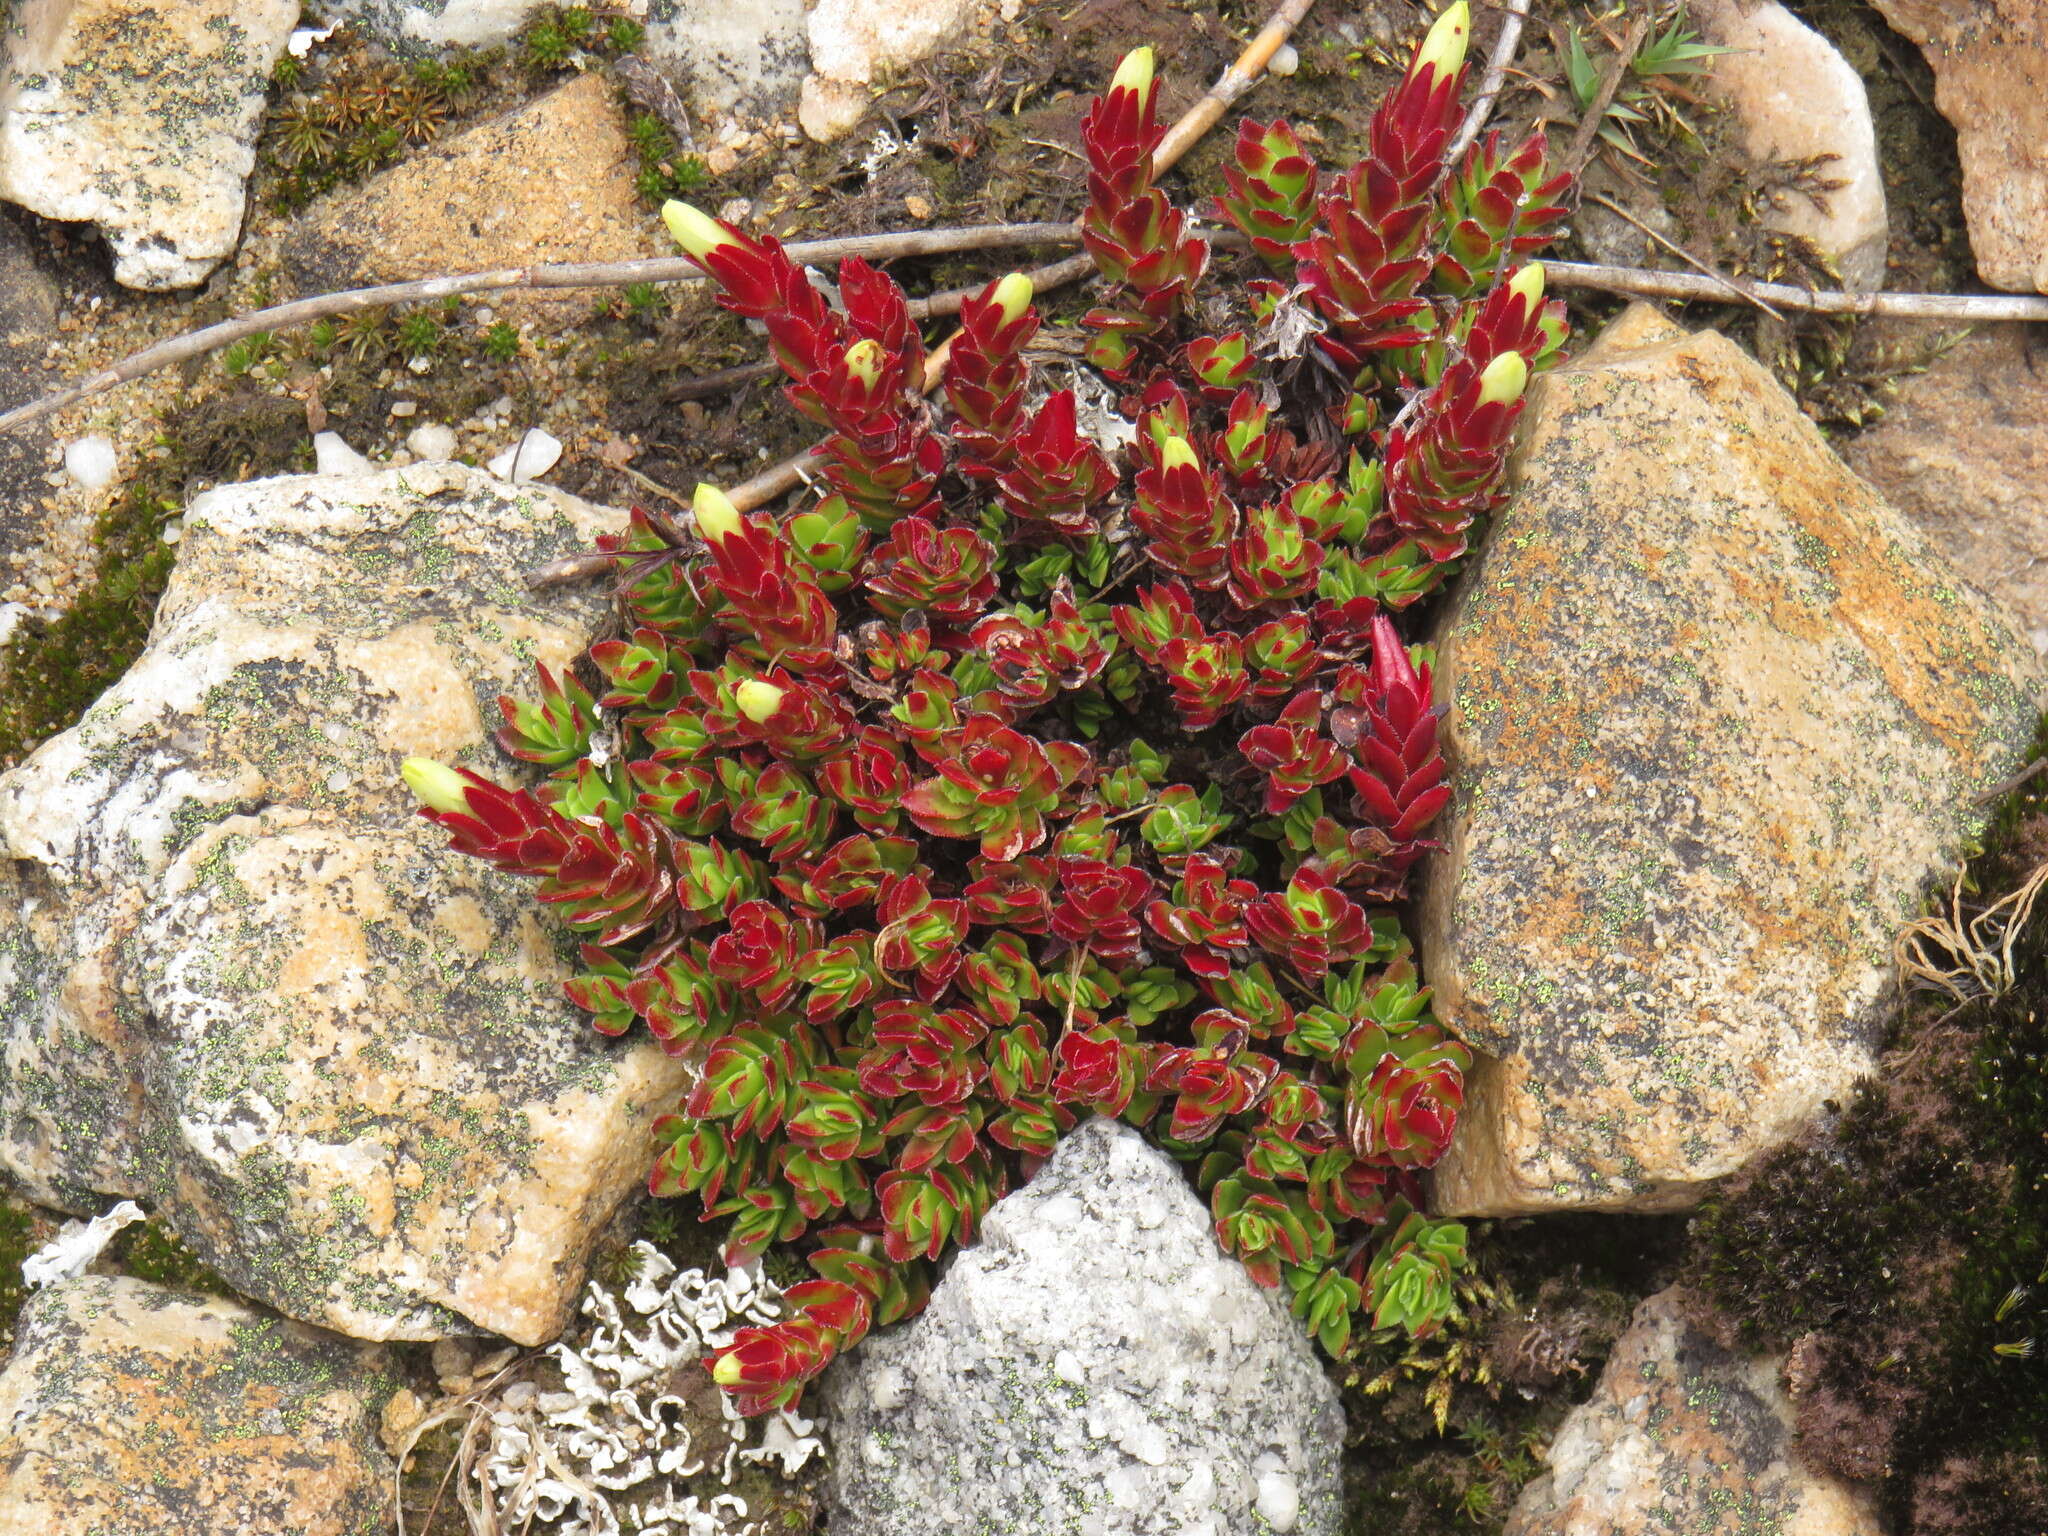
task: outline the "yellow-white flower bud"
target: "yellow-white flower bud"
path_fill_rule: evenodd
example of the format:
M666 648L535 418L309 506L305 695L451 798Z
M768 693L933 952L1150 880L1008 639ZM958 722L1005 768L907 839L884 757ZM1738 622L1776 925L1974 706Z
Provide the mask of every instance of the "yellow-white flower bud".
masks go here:
M662 207L662 218L672 236L685 253L700 260L713 249L731 242L731 236L710 216L693 206L677 200L668 200Z
M1030 305L1034 296L1034 287L1029 277L1021 273L1009 273L997 283L993 293L993 300L1005 324L1014 323Z
M1163 468L1170 470L1186 466L1197 466L1199 461L1191 445L1182 437L1176 435L1167 437L1161 446L1161 461Z
M1451 76L1459 70L1465 59L1470 33L1470 11L1467 0L1457 0L1446 8L1432 26L1415 60L1414 72L1427 65L1433 65L1440 76Z
M760 679L747 679L735 687L735 700L742 714L757 725L765 723L778 709L785 695L784 689Z
M720 489L708 483L700 483L695 489L692 506L698 530L706 541L715 545L741 531L744 526L742 516L729 499Z
M1531 262L1518 270L1508 284L1509 290L1521 298L1531 311L1543 301L1546 279L1545 269L1540 262Z
M401 765L402 776L422 805L437 812L467 814L469 810L466 798L466 782L454 769L431 759L420 757L408 757Z
M1111 91L1121 88L1131 90L1143 98L1149 95L1154 83L1155 73L1155 56L1152 47L1142 46L1130 51L1123 56L1112 79Z
M1526 362L1519 352L1507 351L1494 358L1481 373L1478 403L1482 405L1513 402L1521 397L1527 382L1528 370Z

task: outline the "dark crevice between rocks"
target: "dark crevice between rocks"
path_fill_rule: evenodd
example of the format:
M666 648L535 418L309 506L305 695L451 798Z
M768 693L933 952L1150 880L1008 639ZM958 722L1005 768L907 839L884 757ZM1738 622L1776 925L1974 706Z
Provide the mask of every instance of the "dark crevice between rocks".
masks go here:
M2048 1101L2048 930L2037 915L2015 945L2015 985L2000 998L1919 995L1899 1007L1879 1069L1799 1141L1755 1162L1705 1205L1696 1218L1682 1276L1701 1300L1702 1322L1745 1347L1787 1351L1786 1380L1797 1410L1799 1454L1813 1467L1874 1483L1896 1536L2037 1536L2048 1527ZM2016 889L2048 860L2048 790L2035 781L2008 804L1985 852L1971 866L1967 901L1977 911Z

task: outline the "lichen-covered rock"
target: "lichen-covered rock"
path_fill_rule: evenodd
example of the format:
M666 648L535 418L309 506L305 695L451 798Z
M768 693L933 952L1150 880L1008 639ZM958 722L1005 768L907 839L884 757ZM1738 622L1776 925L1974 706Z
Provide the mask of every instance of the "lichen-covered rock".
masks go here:
M209 1265L242 1289L292 1315L368 1338L433 1338L476 1324L529 1344L552 1337L570 1311L597 1231L647 1168L650 1121L679 1091L681 1067L655 1047L602 1041L558 992L575 959L566 935L544 921L526 885L445 852L441 836L415 818L396 764L416 752L510 776L514 768L487 739L499 690L523 686L530 660L565 665L602 609L599 591L531 595L520 574L618 524L617 515L531 486L515 490L458 465L432 464L363 477L298 477L227 487L192 502L179 564L144 656L83 720L0 779L0 1164L42 1201L83 1210L102 1192L147 1200Z
M2026 625L2036 649L2048 653L2048 399L2025 327L1997 326L1963 340L1920 375L1904 382L1899 400L1874 427L1849 439L1841 450L1846 461L1926 532L1966 577L2012 607Z
M1989 285L2010 290L2048 292L2048 91L2048 8L2038 0L1872 0L1876 8L1894 28L1920 45L1935 75L1935 104L1955 128L1963 182L1963 210L1979 276Z
M1688 1536L1881 1536L1884 1530L1868 1491L1801 1467L1794 1453L1794 1410L1780 1383L1781 1360L1734 1354L1687 1322L1681 1292L1668 1290L1643 1301L1611 1355L1592 1399L1571 1412L1552 1439L1547 1472L1524 1488L1503 1536L1606 1536L1617 1532L1682 1531Z
M376 1536L387 1529L392 1467L374 1438L377 1417L394 1386L381 1351L227 1302L123 1277L87 1277L57 1283L31 1299L22 1312L13 1356L0 1376L0 1536Z
M974 1531L999 1536L1086 1529L1126 1536L1234 1536L1252 1531L1333 1533L1340 1528L1339 1472L1344 1416L1307 1336L1278 1293L1262 1289L1215 1244L1207 1215L1175 1163L1116 1122L1095 1119L1068 1136L1030 1185L997 1203L976 1245L962 1252L918 1319L871 1337L824 1378L822 1396L835 1456L830 1471L834 1536L897 1536L906 1531Z
M883 67L900 68L923 58L966 29L983 0L819 0L810 11L807 24L812 75L803 81L798 120L809 137L827 143L849 132L866 112L869 84Z
M285 270L301 291L310 292L536 263L620 261L673 252L653 212L639 200L633 181L637 163L611 81L597 73L581 76L512 111L410 155L359 186L335 193L308 208L281 242ZM498 299L494 308L562 319L588 314L588 292L562 289Z
M20 0L0 31L0 196L48 218L98 223L112 245L116 281L134 288L157 290L194 287L236 248L270 72L300 14L297 0L187 0L171 5L124 0Z
M1455 1141L1436 1174L1436 1199L1449 1212L1494 1214L1574 1206L1661 1210L1689 1205L1713 1179L1796 1134L1820 1104L1870 1068L1893 936L1983 817L1975 796L2016 767L2034 733L2042 668L2027 640L1908 523L1846 469L1764 369L1715 332L1686 335L1639 305L1579 361L1541 384L1515 466L1516 494L1439 629L1439 696L1450 706L1445 743L1461 789L1424 882L1418 946L1440 1010L1482 1051Z
M1846 285L1861 289L1881 289L1885 280L1888 220L1875 128L1863 80L1827 39L1774 0L1717 0L1696 10L1707 40L1730 51L1711 59L1710 85L1733 106L1746 149L1759 162L1812 162L1817 179L1834 184L1816 199L1797 191L1782 191L1762 213L1768 227L1808 240L1835 263Z
M803 0L652 0L648 14L646 51L675 76L695 107L704 112L731 110L752 117L769 117L787 108L811 66Z
M402 52L421 52L451 46L481 48L509 42L544 0L326 0L319 10L328 22L345 22L363 34L373 37Z

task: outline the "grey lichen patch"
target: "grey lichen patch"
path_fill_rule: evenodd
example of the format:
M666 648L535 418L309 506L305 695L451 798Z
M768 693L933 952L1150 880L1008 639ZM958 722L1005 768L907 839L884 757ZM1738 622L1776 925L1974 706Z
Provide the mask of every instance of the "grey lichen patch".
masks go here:
M1977 789L2010 771L2033 736L2041 668L2030 647L1986 601L1959 588L1937 554L1839 464L1760 368L1712 333L1634 351L1609 347L1545 384L1517 462L1519 493L1442 625L1439 679L1452 705L1447 744L1462 789L1424 897L1423 958L1445 1014L1499 1062L1481 1066L1466 1129L1438 1174L1438 1197L1454 1210L1500 1212L1573 1204L1668 1207L1779 1138L1866 1067L1893 931L1978 830Z

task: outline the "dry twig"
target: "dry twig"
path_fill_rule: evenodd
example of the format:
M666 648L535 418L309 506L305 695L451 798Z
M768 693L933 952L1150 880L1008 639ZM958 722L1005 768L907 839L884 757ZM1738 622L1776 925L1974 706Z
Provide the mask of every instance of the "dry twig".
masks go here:
M431 301L462 294L529 289L617 287L635 283L697 282L704 277L686 258L676 257L623 262L560 264L509 268L357 289L316 296L245 314L156 344L50 394L0 416L0 432L30 424L87 397L200 356L257 333L289 329L322 319L400 304ZM1073 242L1071 226L1049 222L908 231L790 243L787 249L800 262L829 262L853 255L882 260L919 255Z
M1633 23L1603 77L1598 91L1583 118L1564 159L1563 165L1577 179L1594 151L1594 139L1647 33L1650 23L1649 16L1640 16Z
M1446 163L1455 166L1485 126L1516 54L1528 12L1529 0L1505 0L1502 25L1481 80L1480 88L1468 111L1446 158Z
M1909 925L1895 940L1894 958L1902 984L1910 990L1922 988L1943 991L1960 1005L1976 998L1996 999L2011 990L2017 978L2014 949L2048 880L2048 864L2043 864L2018 888L1967 920L1963 903L1963 877L1958 877L1946 912L1936 912Z

